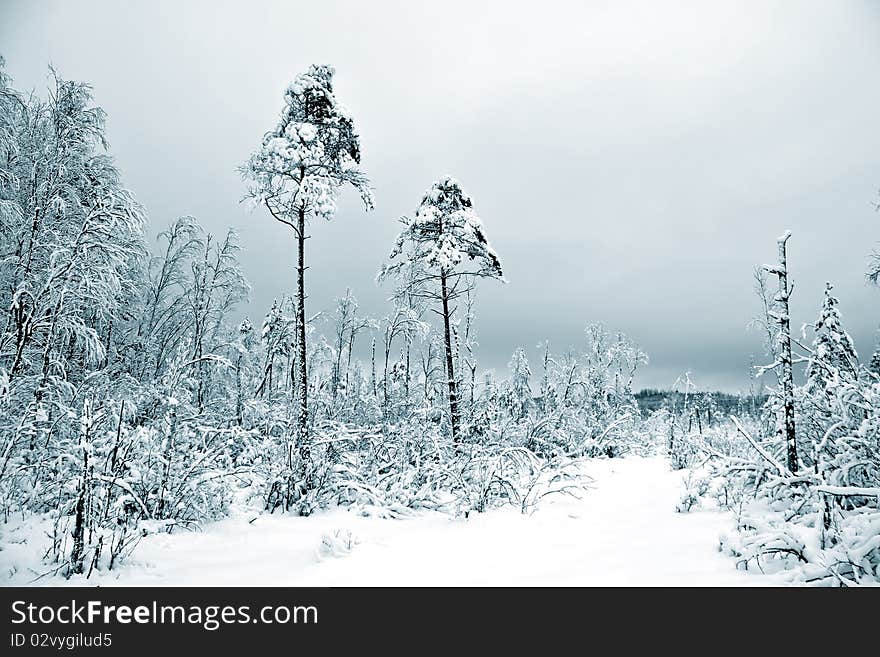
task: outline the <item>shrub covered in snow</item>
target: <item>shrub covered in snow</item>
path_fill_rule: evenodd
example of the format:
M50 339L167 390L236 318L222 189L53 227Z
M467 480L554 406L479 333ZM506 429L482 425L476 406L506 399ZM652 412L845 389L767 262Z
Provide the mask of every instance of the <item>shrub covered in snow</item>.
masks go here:
M880 378L868 368L859 364L850 336L841 328L839 312L829 284L819 319L814 326L815 340L804 358L806 382L794 390L798 463L794 472L788 466L789 443L780 428L781 405L779 389L772 390L763 420L733 418L722 440L690 440L691 449L705 459L701 486L723 506L736 512L738 534L723 539L721 547L745 568L787 572L792 579L817 584L846 586L880 583Z

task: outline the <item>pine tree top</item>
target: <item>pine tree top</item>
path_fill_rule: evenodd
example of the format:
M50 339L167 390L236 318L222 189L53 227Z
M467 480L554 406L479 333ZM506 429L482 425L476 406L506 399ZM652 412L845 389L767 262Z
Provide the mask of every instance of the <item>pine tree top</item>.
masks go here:
M337 189L345 183L350 183L358 190L367 209L373 209L373 196L367 180L357 169L361 159L359 135L350 114L337 100L333 90L334 67L326 65L313 65L289 84L284 93L284 105L277 128L265 134L260 147L252 156L241 172L252 182L249 194L256 202L271 204L278 215L303 207L308 214L329 219L335 214Z
M408 258L430 268L437 268L448 274L453 273L457 266L465 262L476 265L467 273L503 279L501 264L497 254L487 240L482 222L474 210L472 199L462 188L459 182L450 176L445 176L434 183L424 195L413 218L403 218L404 227L389 258L393 260L401 257L408 245L413 249Z

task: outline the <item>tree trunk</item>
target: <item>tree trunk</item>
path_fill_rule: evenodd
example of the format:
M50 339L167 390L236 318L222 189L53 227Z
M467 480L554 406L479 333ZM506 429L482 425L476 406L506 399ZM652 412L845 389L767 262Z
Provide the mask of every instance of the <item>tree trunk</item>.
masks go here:
M75 508L75 515L74 528L72 534L72 545L69 570L74 574L81 574L84 570L85 542L86 500L89 487L89 448L91 441L91 406L87 401L83 406L82 452L83 456L82 473Z
M300 406L298 422L299 426L299 446L300 456L306 470L306 488L311 489L311 460L310 439L308 433L308 389L305 308L304 273L305 210L300 207L298 217L298 228L297 233L298 247L297 292L298 363Z
M410 399L409 395L410 391L410 385L411 365L410 361L411 357L410 355L411 349L411 337L407 333L406 344L405 367L404 390L404 395L405 403L409 405Z
M375 338L373 336L371 346L371 383L372 393L375 398L377 395L376 373L375 354Z
M165 519L165 508L166 502L165 497L170 479L175 438L177 426L177 418L176 411L172 408L170 416L169 430L164 444L163 455L164 460L156 513L156 519Z
M787 234L778 241L779 259L779 268L776 272L779 280L779 287L778 298L781 308L780 329L783 399L784 427L784 435L786 443L787 467L792 474L798 471L798 461L794 412L794 393L789 301L790 291L787 278L787 266L786 243L791 234Z
M332 385L332 404L334 411L339 389L341 382L341 371L342 355L344 340L344 328L340 330L340 333L337 340L337 352L333 370Z
M241 375L242 359L242 355L239 354L236 365L236 423L239 427L243 424L242 420L243 412L243 399Z
M74 574L82 574L84 566L84 516L86 484L86 474L84 471L80 484L75 509L75 523L72 535L73 542L70 559L70 572Z
M109 475L115 483L117 476L117 463L119 447L121 442L121 436L124 413L125 405L125 401L122 400L119 411L119 416L114 445L112 449L109 466ZM107 486L107 493L103 513L102 520L106 521L109 517L112 495L111 486Z
M447 376L448 380L448 391L450 411L451 430L453 442L459 442L459 415L456 380L454 374L453 354L450 325L450 314L448 300L447 280L445 271L441 271L441 292L443 313Z
M203 343L200 330L197 324L197 345L196 349L197 369L197 403L198 413L201 414L204 409L204 397L205 377L203 355Z
M345 376L345 398L343 404L346 405L350 394L350 375L354 341L356 332L353 325L350 331Z
M389 398L388 389L388 370L390 354L390 341L386 339L384 350L383 379L382 385L383 403L383 416L387 421L388 415Z

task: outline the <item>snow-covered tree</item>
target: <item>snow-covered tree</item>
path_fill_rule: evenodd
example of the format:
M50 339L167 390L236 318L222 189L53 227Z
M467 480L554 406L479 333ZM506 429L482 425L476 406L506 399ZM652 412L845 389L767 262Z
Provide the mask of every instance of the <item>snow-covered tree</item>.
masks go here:
M439 313L443 322L446 369L451 432L455 441L460 440L460 414L457 382L454 367L455 358L452 331L454 309L452 303L473 288L476 278L492 278L503 280L500 260L486 238L482 222L474 210L472 199L465 193L457 180L447 176L435 182L423 197L413 217L404 217L401 221L404 226L389 257L389 261L380 272L380 280L394 275L402 282L401 290L411 297L440 305Z
M256 203L265 207L273 218L293 230L297 245L297 389L299 393L300 410L298 423L302 461L309 467L310 457L307 356L305 299L305 255L306 223L309 218L331 219L336 210L336 199L340 188L349 184L359 192L366 208L373 209L373 196L367 179L358 168L361 160L360 141L351 116L337 100L333 88L334 69L329 66L312 65L306 72L297 76L284 92L284 105L278 125L264 136L260 147L241 170L249 183L248 196ZM311 474L306 475L307 486L311 485Z
M284 300L281 304L275 299L271 308L264 319L260 334L265 352L265 360L261 380L256 390L257 394L261 396L266 395L271 399L273 394L276 379L275 372L283 367L279 368L278 361L283 366L285 360L290 357L293 347L295 338L292 332L297 320L284 314L283 310Z
M91 104L91 90L86 84L64 80L55 74L53 91L48 102L24 101L8 90L3 94L11 113L5 115L4 148L6 154L0 186L0 204L2 208L4 257L0 263L0 303L7 315L0 341L0 364L12 378L37 376L39 397L60 371L75 378L82 369L65 365L70 359L92 365L106 362L119 328L130 318L145 255L143 210L123 186L111 159L104 152L104 112Z
M869 362L868 368L870 372L880 377L880 345L875 349Z
M210 384L209 365L223 358L216 352L224 318L236 305L247 297L249 286L238 265L236 256L239 250L237 234L230 229L222 242L215 242L210 233L206 236L201 254L192 263L192 280L187 290L186 304L191 323L190 333L193 345L192 360L197 373L196 403L199 411L204 409Z
M805 371L806 382L797 392L796 396L798 404L801 427L799 431L799 445L803 458L815 466L817 450L840 409L835 407L835 400L841 388L856 381L859 375L858 358L853 341L842 325L838 299L832 294L833 286L826 282L823 303L819 317L814 326L815 337L812 346L812 353L808 356Z
M778 431L784 437L786 448L786 465L790 472L797 472L799 465L795 421L795 407L791 323L789 299L792 291L789 281L787 258L787 243L791 236L790 231L786 231L777 241L779 262L775 265L765 265L763 270L778 277L778 291L768 312L770 318L778 324L775 353L778 360L762 370L778 368L780 385Z
M823 305L818 319L814 326L815 338L813 345L813 357L808 364L806 372L808 384L816 389L823 389L833 380L841 376L852 379L857 376L858 357L853 340L842 327L838 299L832 294L833 286L827 281L825 288Z
M868 269L866 275L869 282L875 285L880 285L880 252L876 251L873 251L870 256ZM880 211L880 201L874 204L876 210Z
M532 394L530 384L531 371L524 348L520 347L515 350L508 365L510 377L511 408L517 420L521 420L528 412L532 402Z
M384 415L388 420L391 401L389 394L389 380L390 366L394 365L390 361L395 340L403 339L410 344L416 337L427 333L428 327L420 321L416 312L411 308L404 306L398 306L392 315L385 318L382 323L383 341L382 403ZM401 382L409 375L405 361L400 361L403 370L398 373ZM409 389L407 384L404 388Z
M347 288L344 296L338 299L334 318L335 341L334 345L335 359L331 382L332 400L334 407L340 388L344 386L345 378L342 373L342 367L343 355L347 346L347 342L356 322L356 315L358 307L357 301L353 295L350 288Z

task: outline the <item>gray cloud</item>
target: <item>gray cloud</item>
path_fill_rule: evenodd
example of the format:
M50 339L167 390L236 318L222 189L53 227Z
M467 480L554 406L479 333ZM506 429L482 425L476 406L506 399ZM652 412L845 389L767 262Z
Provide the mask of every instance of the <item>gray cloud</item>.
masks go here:
M127 183L147 207L155 232L179 214L192 214L217 233L232 225L242 234L244 268L255 289L247 314L260 319L274 298L293 289L293 242L280 225L238 203L244 188L235 170L276 120L285 83L314 61L336 65L338 95L352 111L362 132L365 169L376 186L377 211L365 216L354 197L346 196L333 223L312 225L309 311L327 308L350 285L369 313L385 312L387 291L374 286L374 274L390 248L399 215L411 212L433 179L451 172L471 194L507 270L508 285L486 282L479 292L478 323L483 365L503 369L513 349L522 343L537 360L536 344L547 337L559 349L579 344L585 323L597 321L630 334L653 358L639 383L666 386L687 369L699 385L745 389L750 358L761 359L761 336L746 326L759 307L752 292L752 269L775 258L775 237L791 228L791 261L796 287L792 311L797 324L815 319L825 279L835 282L845 322L863 355L871 351L880 314L880 292L864 285L865 258L880 237L880 217L871 207L880 183L880 7L875 3L555 3L325 3L320 7L286 3L34 3L6 1L0 23L0 47L18 87L43 89L50 61L66 76L93 82L98 102L109 112L109 137Z

